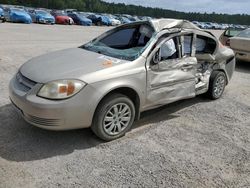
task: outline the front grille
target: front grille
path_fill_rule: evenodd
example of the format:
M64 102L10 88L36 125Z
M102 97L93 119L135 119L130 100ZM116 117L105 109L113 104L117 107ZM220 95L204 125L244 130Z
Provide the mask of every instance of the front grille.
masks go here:
M60 119L47 119L34 116L26 114L24 114L25 119L29 122L32 123L43 126L58 126L63 123L62 122Z
M34 87L37 83L29 79L24 76L19 72L16 74L16 80L19 87L22 91L27 92Z

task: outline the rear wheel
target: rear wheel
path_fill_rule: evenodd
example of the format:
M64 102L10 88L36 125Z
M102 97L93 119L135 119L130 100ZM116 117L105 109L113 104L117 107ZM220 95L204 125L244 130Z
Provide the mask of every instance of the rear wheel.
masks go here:
M106 98L98 105L91 128L96 135L100 138L106 141L110 141L121 137L125 135L125 134L131 127L134 121L135 117L135 108L133 103L129 98L124 95L120 94L113 94Z
M219 71L215 71L211 74L209 84L209 89L207 93L207 96L212 99L214 100L219 99L222 95L224 91L226 84L226 76L224 72Z

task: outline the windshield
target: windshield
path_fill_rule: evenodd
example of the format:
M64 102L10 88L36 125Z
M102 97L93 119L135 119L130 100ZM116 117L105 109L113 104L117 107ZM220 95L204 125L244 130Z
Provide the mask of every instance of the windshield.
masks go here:
M121 59L129 60L131 61L137 59L145 49L146 47L153 35L154 31L152 27L148 25L144 24L139 24L137 25L129 26L115 29L83 46L80 48L82 48L102 54Z
M37 14L46 15L50 15L45 11L36 11Z
M237 35L238 37L249 38L250 38L250 29L247 29L241 32Z
M12 8L11 11L20 12L21 13L26 12L24 10L15 8Z
M67 14L63 12L57 12L55 13L54 14L54 15L59 16L67 16Z
M242 32L242 29L229 28L225 33L225 36L232 37L236 36L241 30Z

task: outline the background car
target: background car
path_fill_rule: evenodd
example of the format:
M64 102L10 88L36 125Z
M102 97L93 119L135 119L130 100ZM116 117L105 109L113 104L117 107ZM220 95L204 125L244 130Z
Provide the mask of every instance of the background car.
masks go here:
M110 14L106 14L102 15L105 16L110 20L110 24L113 26L117 26L121 24L121 21L114 16Z
M229 28L225 30L221 35L219 39L222 44L228 46L230 46L230 38L236 36L240 31L241 33L242 29L233 28Z
M111 25L111 22L108 17L97 14L90 14L87 18L91 19L93 23L94 24L98 26L104 25L109 26Z
M234 51L236 55L236 59L250 62L250 29L245 29L247 30L244 30L239 33L234 37L230 38L230 46Z
M24 23L28 24L32 23L32 21L31 17L24 9L16 8L10 8L5 10L5 17L7 21L11 22L20 23Z
M70 25L74 24L74 22L72 18L67 15L68 14L63 11L52 11L51 14L52 15L55 17L55 23L58 24Z
M5 22L6 20L4 16L4 11L1 7L0 9L0 20L1 22Z
M68 12L68 16L72 18L75 24L80 25L87 26L91 26L92 24L92 20L87 18L84 14L74 12L70 12L69 14Z
M127 24L133 22L131 21L126 17L120 16L118 17L117 15L117 17L121 22L123 24Z
M50 24L55 24L55 18L48 12L44 10L39 10L40 9L36 10L30 10L29 13L32 18L33 22L37 23Z
M191 22L200 28L202 28L202 23L201 23L197 21L193 21Z

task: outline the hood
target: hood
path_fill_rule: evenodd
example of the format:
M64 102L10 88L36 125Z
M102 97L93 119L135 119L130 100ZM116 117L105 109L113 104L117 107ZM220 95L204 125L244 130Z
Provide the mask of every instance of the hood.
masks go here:
M29 14L25 12L17 11L12 11L11 14L17 16L29 18L31 18Z
M37 57L30 60L21 66L20 71L24 76L36 82L40 83L44 83L55 80L66 79L81 79L82 77L95 72L111 68L120 64L123 64L127 62L119 59L113 58L79 48L71 48L73 49L68 49L54 52Z
M68 16L56 16L56 18L61 19L72 19Z

